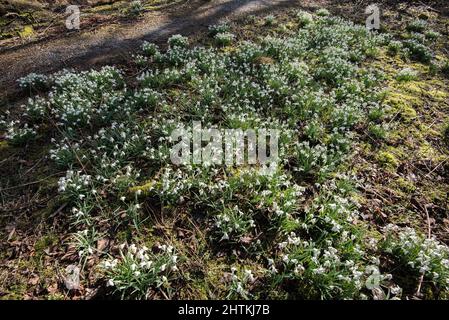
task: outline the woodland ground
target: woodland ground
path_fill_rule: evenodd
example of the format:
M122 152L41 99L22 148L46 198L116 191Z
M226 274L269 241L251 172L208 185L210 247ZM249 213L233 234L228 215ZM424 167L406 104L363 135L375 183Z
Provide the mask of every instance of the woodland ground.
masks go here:
M136 251L144 245L148 246L153 260L170 265L173 253L159 246L170 242L180 260L176 267L181 271L175 276L167 274L170 285L152 283L151 290L137 286L136 292L150 298L294 298L389 297L424 299L447 298L447 289L441 281L416 267L419 251L437 252L446 260L449 241L448 194L449 190L448 9L443 3L429 2L419 4L387 2L382 5L382 34L391 34L390 42L367 48L357 66L368 73L381 72L380 88L360 95L388 108L361 110L363 119L350 125L351 142L347 156L328 172L321 167L312 169L310 174L297 176L291 168L301 159L297 154L285 167L294 184L304 188L301 202L282 223L271 221L277 231L263 229L264 221L255 212L256 230L246 227L229 244L219 231L213 199L199 197L195 206L196 190L185 191L186 204L175 203L160 189L148 188L148 183L157 184L158 175L138 178L130 184L132 190L111 191L104 186L102 205L117 204L119 209L122 195L128 207L116 217L96 213L92 222L99 236L89 240L92 253L81 256L80 235L84 228L74 222L71 200L58 191L58 183L68 170L48 157L51 150L56 148L50 137L58 139L60 132L51 115L39 122L38 139L16 145L2 127L0 146L1 197L0 218L0 297L6 299L74 299L136 297L127 290L114 291L110 281L135 283L113 268L110 274L101 267L105 261L115 264L124 241L130 245L121 250ZM186 119L193 114L181 107L185 95L196 100L195 84L173 83L150 75L137 79L143 72L168 65L179 57L162 55L162 63L150 55L147 59L139 47L144 39L159 44L162 54L167 48L166 39L177 32L189 36L189 49L197 46L218 47L219 55L237 55L242 40L260 43L263 37L292 38L303 26L297 15L299 8L315 14L318 8L328 8L333 15L363 24L365 2L299 1L207 1L182 1L155 12L150 10L137 17L124 16L119 9L100 20L94 11L90 29L68 35L44 25L32 27L37 33L28 39L16 37L12 25L8 31L14 35L1 38L2 47L0 52L2 101L2 116L4 120L27 120L19 106L27 103L28 96L46 96L48 89L34 91L19 89L15 80L32 72L50 74L66 67L86 70L113 63L123 71L123 80L130 89L140 91L143 83L167 99L167 105L154 107L163 117L177 111ZM353 202L357 216L344 230L364 235L359 240L367 255L378 258L377 268L386 275L382 293L344 286L335 279L312 276L304 280L289 263L275 260L282 251L269 242L288 242L287 254L305 260L303 267L310 268L314 259L297 253L309 250L288 247L296 240L287 230L319 246L307 212L335 206L323 202L324 192L313 183L325 185L335 183L348 191L337 196ZM322 80L324 100L340 86L327 78L326 69L321 74L314 60L329 58L313 52L304 63L320 76L305 85L312 91ZM310 127L288 123L310 146L325 145L334 138L333 131L312 133ZM259 66L283 64L274 39L261 56L250 63ZM233 38L218 45L206 27L228 21ZM77 290L67 290L66 266L82 266L81 287ZM146 196L139 200L139 223L129 215L134 191L140 189ZM449 276L449 266L432 255L430 271ZM354 250L336 246L342 259L349 257L363 265L368 257L359 258ZM295 111L280 109L278 121L303 119ZM88 171L95 168L94 159L85 162L75 159L72 166ZM131 162L146 168L149 162L133 155ZM98 127L93 126L76 133L84 139ZM288 219L292 217L311 227L305 231ZM365 238L376 240L380 245L374 249L364 244ZM415 248L413 254L400 251L406 242ZM137 115L144 127L148 124L148 113ZM325 127L332 128L332 121L324 114ZM410 40L425 43L418 50ZM268 85L273 86L282 81L275 77ZM273 268L280 270L282 277L272 275ZM210 122L229 124L211 116ZM256 239L262 239L262 247L255 246ZM236 188L243 198L251 196ZM279 86L274 89L289 97ZM271 295L263 289L268 285L272 291ZM327 289L334 285L343 291ZM425 26L413 23L425 20ZM435 239L430 245L424 238ZM390 224L400 229L390 230ZM339 265L339 272L347 272Z

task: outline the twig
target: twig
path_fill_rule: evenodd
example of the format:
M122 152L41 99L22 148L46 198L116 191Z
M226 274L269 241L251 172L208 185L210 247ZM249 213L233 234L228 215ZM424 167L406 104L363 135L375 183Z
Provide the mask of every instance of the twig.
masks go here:
M427 209L427 205L424 205L424 210L426 215L428 227L428 237L430 240L431 236L431 227L429 214Z
M428 228L428 232L427 236L429 240L431 237L431 227L429 214L427 209L427 205L424 205L423 207L426 215ZM422 273L420 277L416 293L414 294L417 296L419 296L424 276L424 273Z
M0 189L0 191L10 190L18 188L20 188L31 185L39 183L44 181L51 177L56 175L60 175L61 173L59 172L48 176L45 178L35 181L27 183L20 185Z
M53 214L48 217L51 218L52 218L62 211L67 205L67 203L65 203L59 207Z
M429 10L439 13L441 12L439 11L436 9L435 9L432 7L426 4L421 1L419 1L419 3L428 9L431 9Z
M24 175L26 175L36 167L44 158L40 158L35 164L24 173Z
M445 159L439 163L436 167L426 174L426 177L429 177L430 175L431 174L436 170L449 159L449 158L447 158Z

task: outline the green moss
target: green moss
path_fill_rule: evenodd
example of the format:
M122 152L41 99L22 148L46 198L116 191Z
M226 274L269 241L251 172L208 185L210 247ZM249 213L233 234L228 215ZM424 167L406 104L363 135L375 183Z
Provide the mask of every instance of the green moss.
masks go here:
M390 152L386 151L383 151L379 152L376 158L383 166L389 169L396 169L399 165L399 161L396 157L395 155Z
M150 180L143 185L131 187L128 192L135 193L139 191L142 192L143 195L148 195L152 187L156 183L152 180Z
M422 83L421 83L418 81L413 81L406 83L402 83L399 87L402 91L406 91L408 93L412 95L418 96L422 94L423 92Z
M396 87L402 92L406 92L408 100L412 97L414 97L414 101L417 102L419 101L420 97L424 96L428 98L432 99L436 101L446 101L448 97L448 92L443 90L446 88L445 83L439 80L427 80L423 81L414 81L407 83L403 83Z
M423 142L419 147L418 152L418 156L422 159L430 160L433 162L437 163L445 160L446 156L442 154L429 143L427 141L423 141Z
M416 186L410 181L401 177L395 181L398 187L403 191L407 193L410 193L416 190Z
M368 127L368 131L370 135L373 139L379 140L383 140L386 139L387 135L387 133L385 129L380 125L371 125Z
M28 38L33 36L34 34L34 29L32 25L27 25L23 27L22 31L19 31L19 36L22 38Z
M190 278L189 288L195 296L195 298L200 297L205 299L218 297L226 295L227 289L226 283L223 278L224 273L230 270L231 266L222 258L211 259L207 257L205 258L200 266L197 266L197 270L191 270L186 275L189 280Z
M22 300L24 297L27 291L27 287L25 281L12 285L6 290L5 295L1 296L0 295L0 300Z
M448 93L437 89L433 89L427 92L427 94L435 100L440 102L447 101L448 97Z
M403 121L406 122L410 122L416 118L417 114L415 109L405 102L397 100L393 102L393 100L389 100L388 102L392 104L393 109L392 110L394 114L398 113Z
M0 150L2 150L8 148L9 146L7 142L8 141L0 141Z
M51 234L48 234L39 239L35 244L34 247L36 254L36 255L43 254L44 250L53 245L57 243L58 239L55 235Z
M401 115L405 121L410 121L416 118L417 116L416 110L412 107L409 106L405 104L402 107L401 111Z
M408 132L408 136L413 138L414 142L413 148L424 143L426 143L426 140L438 139L441 137L441 133L436 130L435 131L435 127L432 127L432 124L428 125L428 124L422 122L418 122L415 126L410 126L407 131Z
M65 300L65 296L63 294L59 293L53 293L55 294L51 294L47 296L47 300Z
M405 93L397 92L390 92L386 98L385 103L391 106L393 114L399 113L401 117L405 122L409 122L417 117L417 113L413 106L418 106L422 104L422 102L420 98Z
M443 131L443 133L444 139L447 141L445 142L449 144L449 123L448 123L444 126Z
M130 229L125 229L127 230L122 230L118 232L117 233L115 236L115 241L116 239L117 243L123 243L127 242L132 238L132 234Z
M431 202L438 203L446 203L448 194L447 190L443 190L439 188L434 185L432 185L429 189L425 191L426 196Z

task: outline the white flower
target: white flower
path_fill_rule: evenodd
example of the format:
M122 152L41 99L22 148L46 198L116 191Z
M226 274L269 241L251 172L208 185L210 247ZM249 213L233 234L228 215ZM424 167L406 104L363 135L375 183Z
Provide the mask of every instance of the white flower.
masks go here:
M253 275L251 270L247 269L246 268L244 272L246 277L248 277L248 279L250 282L254 282L255 279Z
M221 238L220 241L227 240L229 240L229 236L228 233L225 232Z

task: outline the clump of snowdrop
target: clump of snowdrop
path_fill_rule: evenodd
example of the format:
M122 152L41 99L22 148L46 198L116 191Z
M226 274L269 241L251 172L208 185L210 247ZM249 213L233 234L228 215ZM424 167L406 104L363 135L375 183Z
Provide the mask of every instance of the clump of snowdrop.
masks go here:
M428 238L418 233L413 229L408 227L401 229L394 225L388 225L385 229L387 236L383 244L384 250L393 255L410 268L427 279L433 282L440 288L445 290L449 289L449 248L434 238Z
M246 300L251 299L252 296L250 292L252 286L256 280L256 279L253 273L250 269L237 270L237 268L233 267L231 269L230 282L228 290L229 291L227 297L229 299L244 299Z
M208 27L209 36L211 37L215 37L218 34L223 33L221 34L226 33L230 31L230 27L229 24L225 23L221 23L223 24L212 25Z
M389 42L387 49L389 54L393 56L397 54L401 51L403 47L402 42L393 40Z
M329 238L325 246L317 242L310 240L304 240L294 233L290 234L285 242L279 244L281 250L280 257L281 262L277 267L287 279L293 279L299 282L298 287L298 291L306 293L311 297L356 298L364 287L366 278L364 276L364 266L360 258L362 252L356 245L343 242L336 247L334 247L332 242ZM273 269L274 272L277 273L277 269Z
M179 255L174 247L167 245L159 245L156 253L144 246L138 247L134 244L128 245L125 244L121 246L120 257L116 258L112 258L103 262L102 266L107 278L107 285L112 287L124 297L146 298L150 294L151 290L163 290L170 287L170 283L178 277L178 273Z
M139 54L137 55L133 55L133 58L136 65L140 67L145 67L148 63L149 61L147 57Z
M153 110L158 104L162 104L163 102L163 97L161 93L155 90L153 90L149 88L144 88L141 90L137 90L134 94L134 102L138 108L140 108L143 110Z
M42 74L30 73L30 74L17 80L18 83L20 88L27 89L31 89L42 90L47 88L49 80L48 76Z
M78 200L82 200L88 196L91 193L93 180L91 176L84 174L80 171L68 170L65 177L61 177L58 182L58 191L66 196L73 201Z
M81 259L86 259L95 253L96 249L96 245L97 241L101 238L101 235L97 232L95 228L89 228L76 232L74 235L75 244L78 250L78 254Z
M55 162L57 166L63 168L67 168L74 164L78 161L77 157L82 157L81 152L80 146L81 146L79 142L72 142L68 139L64 139L57 144L55 140L55 148L50 150L50 158Z
M73 127L80 126L85 126L94 122L104 122L116 112L124 112L123 108L124 92L121 90L123 85L123 78L119 69L107 66L98 71L94 70L79 73L67 72L55 78L55 83L53 88L49 94L49 101L53 115L61 126Z
M6 133L5 137L11 145L17 146L21 146L25 145L34 139L37 135L37 126L30 127L27 123L21 124L19 120L15 121L11 121L6 124Z
M419 19L411 21L407 26L407 30L409 31L416 32L422 32L426 29L427 25L427 22L424 20Z
M230 208L225 208L223 212L214 217L215 222L215 226L217 230L220 240L226 240L231 241L238 242L245 236L249 235L255 225L251 212L244 212L240 210L237 206Z
M141 44L141 49L144 55L148 57L152 57L156 55L159 51L159 49L157 45L153 43L147 42L149 41L144 41L142 45Z
M321 17L325 17L330 15L329 9L328 11L326 8L322 8L318 9L315 13L317 13L315 14Z
M219 33L214 36L214 39L217 45L224 46L226 46L231 45L235 37L234 34L227 32L222 32L224 33Z
M403 42L404 47L407 49L406 54L411 57L411 58L424 63L428 63L432 60L434 56L431 50L425 45L419 41L415 39L410 39Z
M296 163L295 171L299 172L302 175L310 175L316 177L319 182L326 178L345 157L345 149L348 145L348 141L346 137L341 137L332 144L327 145L317 144L313 146L307 141L297 144Z
M142 84L143 86L156 89L171 86L182 83L185 79L185 74L182 70L166 68L162 71L158 69L144 72L137 78Z
M38 121L43 120L46 115L48 114L49 108L49 102L45 99L39 96L34 97L36 98L30 98L29 97L28 102L25 106L25 112L23 115L31 118L32 121Z
M432 40L433 41L439 38L442 35L438 32L433 30L429 30L425 32L425 35L426 39Z
M143 12L144 8L144 7L141 1L139 0L133 0L129 5L128 10L127 8L127 13L132 16L137 16L141 14Z
M310 24L313 23L313 16L311 13L304 11L300 10L297 14L297 19L299 23L301 26L305 26Z
M402 81L404 82L416 80L418 77L418 73L417 71L410 68L404 68L397 73L396 78L397 81Z
M317 77L331 83L340 84L349 80L356 70L356 66L349 61L348 53L344 49L336 48L329 48L324 51L320 57L320 66L316 69L315 73Z
M183 48L188 46L189 43L188 38L179 34L178 34L171 36L168 40L168 44L169 44L171 48L179 47Z
M264 24L267 26L271 26L275 24L276 22L277 21L275 16L273 15L267 15L264 19Z
M321 186L321 195L314 200L310 207L305 209L303 218L294 217L281 227L286 236L277 244L278 251L275 257L269 258L267 268L272 275L274 281L295 281L298 296L313 298L364 298L366 289L374 289L367 282L374 281L377 289L392 277L378 272L379 259L372 259L370 252L377 251L377 242L365 241L358 225L359 216L355 202L350 199L343 186L348 177L340 177L335 181L330 181ZM370 277L375 269L375 278Z

